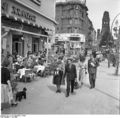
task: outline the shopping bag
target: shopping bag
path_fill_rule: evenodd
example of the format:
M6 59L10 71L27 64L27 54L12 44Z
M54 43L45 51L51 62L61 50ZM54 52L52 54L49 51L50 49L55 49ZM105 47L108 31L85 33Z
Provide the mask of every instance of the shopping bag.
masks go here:
M75 81L74 86L75 89L78 89L80 87L77 81Z

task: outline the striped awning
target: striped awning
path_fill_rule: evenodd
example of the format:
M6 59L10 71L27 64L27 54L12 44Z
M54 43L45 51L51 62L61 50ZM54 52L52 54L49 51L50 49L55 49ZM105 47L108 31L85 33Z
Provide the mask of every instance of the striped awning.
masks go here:
M9 19L15 19L13 20L18 21L23 23L27 23L28 25L32 25L32 26L40 28L40 27L45 30L50 31L52 31L53 27L52 29L52 26L51 26L45 22L43 22L39 21L41 22L40 25L32 22L30 22L21 18L15 17L17 16L12 16L8 14L2 13L2 16L4 16L8 18Z

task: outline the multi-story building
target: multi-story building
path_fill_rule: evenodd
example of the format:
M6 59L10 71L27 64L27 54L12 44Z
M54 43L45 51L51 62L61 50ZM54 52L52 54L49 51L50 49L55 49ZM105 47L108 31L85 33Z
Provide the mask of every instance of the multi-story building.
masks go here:
M55 23L56 25L55 18L55 5L56 1L54 0L2 0L1 5L1 18L2 24L1 22L2 29L1 33L2 37L2 50L5 51L9 51L11 54L15 52L20 55L23 56L25 56L26 55L28 51L37 52L40 50L43 50L45 42L46 42L49 37L49 41L50 40L49 36L50 36L52 40L52 37L55 32Z
M87 19L88 21L88 15L87 13L88 9L86 5L81 3L81 1L80 0L74 1L70 0L66 2L57 2L56 5L56 20L58 23L58 25L56 27L56 33L77 33L86 34L87 31L86 31L88 28Z
M91 27L93 27L91 22L88 16L88 12L87 14L88 9L86 5L86 1L84 0L67 0L64 2L57 2L56 5L56 20L58 23L56 26L56 34L73 34L71 35L76 34L77 35L81 34L81 37L83 34L85 38L87 41L91 32L90 26ZM75 43L77 43L76 41ZM73 47L75 47L74 45ZM74 36L75 38L75 35Z

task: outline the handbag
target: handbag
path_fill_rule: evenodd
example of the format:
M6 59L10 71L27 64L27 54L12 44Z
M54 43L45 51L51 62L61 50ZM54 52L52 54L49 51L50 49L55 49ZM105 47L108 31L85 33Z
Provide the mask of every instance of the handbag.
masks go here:
M78 89L80 87L77 81L75 81L74 86L75 89Z
M65 78L63 77L62 76L61 85L65 85Z

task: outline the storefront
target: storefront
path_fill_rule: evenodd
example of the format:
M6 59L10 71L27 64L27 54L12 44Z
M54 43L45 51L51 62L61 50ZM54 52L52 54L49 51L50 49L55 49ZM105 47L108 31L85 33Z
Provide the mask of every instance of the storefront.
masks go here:
M67 48L66 53L68 53L70 52L71 55L79 55L79 54L83 49L84 51L85 45L85 35L77 33L65 33L67 34L61 33L63 34L56 34L56 39L57 37L58 41L64 41L65 43L64 47L65 47L66 50Z
M1 5L2 9L2 13L1 18L2 24L1 22L2 28L1 34L2 36L1 45L3 52L9 51L12 55L15 51L18 55L24 56L26 55L28 51L30 51L34 53L39 51L42 50L43 50L45 42L47 42L47 40L49 36L48 31L55 32L55 21L43 16L39 13L32 9L28 8L22 4L19 3L18 0L10 1L12 0L2 0ZM54 35L53 33L50 35Z

